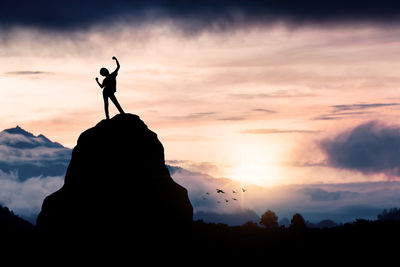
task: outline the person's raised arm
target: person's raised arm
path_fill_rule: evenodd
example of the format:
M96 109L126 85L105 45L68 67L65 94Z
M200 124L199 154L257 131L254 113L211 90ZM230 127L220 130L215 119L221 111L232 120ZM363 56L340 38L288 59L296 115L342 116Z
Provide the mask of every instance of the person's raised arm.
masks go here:
M120 70L120 65L116 57L114 56L111 58L116 61L117 67L115 70L115 72L118 72L119 68Z
M104 87L104 85L100 83L97 77L95 79L98 85L102 88Z

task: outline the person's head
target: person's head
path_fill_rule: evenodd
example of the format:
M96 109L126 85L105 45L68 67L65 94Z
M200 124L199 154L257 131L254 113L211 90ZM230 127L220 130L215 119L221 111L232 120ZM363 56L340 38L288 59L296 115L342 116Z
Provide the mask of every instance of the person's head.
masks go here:
M108 69L105 68L101 68L100 70L100 74L103 76L108 76L109 74L109 73Z

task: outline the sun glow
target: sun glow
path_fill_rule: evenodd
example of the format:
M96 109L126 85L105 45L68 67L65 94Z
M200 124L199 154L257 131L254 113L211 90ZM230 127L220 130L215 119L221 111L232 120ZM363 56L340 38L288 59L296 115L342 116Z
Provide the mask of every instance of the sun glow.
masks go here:
M274 185L277 179L278 174L279 170L278 166L270 165L267 163L260 163L248 162L246 163L242 163L234 169L232 175L230 176L232 179L240 181L243 186L246 186L246 184L255 184L263 186L269 186Z
M281 175L281 168L283 167L278 164L278 156L272 145L267 148L263 146L251 145L247 144L236 147L235 159L235 163L232 168L228 172L228 177L238 181L245 187L249 184L254 184L262 186L269 186L276 185Z

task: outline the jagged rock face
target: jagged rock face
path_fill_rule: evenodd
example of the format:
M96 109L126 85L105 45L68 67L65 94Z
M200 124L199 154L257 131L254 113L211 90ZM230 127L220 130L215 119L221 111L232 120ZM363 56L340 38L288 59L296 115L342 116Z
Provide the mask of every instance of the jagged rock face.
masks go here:
M78 140L77 146L73 149L71 161L66 174L64 186L58 191L49 196L45 199L37 221L38 230L49 233L82 233L123 234L127 233L142 234L157 231L159 232L184 229L191 225L193 214L193 209L187 194L187 190L173 181L165 164L163 147L157 137L136 115L126 114L116 116L110 120L103 120L94 127L82 133Z

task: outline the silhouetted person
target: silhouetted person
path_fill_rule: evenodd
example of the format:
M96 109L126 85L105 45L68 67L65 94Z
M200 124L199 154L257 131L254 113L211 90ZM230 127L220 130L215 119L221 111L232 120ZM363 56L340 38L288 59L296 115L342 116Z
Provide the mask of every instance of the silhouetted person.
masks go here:
M104 67L100 69L100 74L105 77L102 84L98 81L98 79L96 76L96 81L101 88L105 88L103 90L103 94L105 113L107 119L109 119L108 103L108 99L109 97L121 114L125 114L123 110L119 104L114 94L116 91L116 77L118 74L118 70L120 69L120 65L116 57L112 57L112 59L116 61L117 67L114 72L110 74L108 70L109 69L104 68Z

